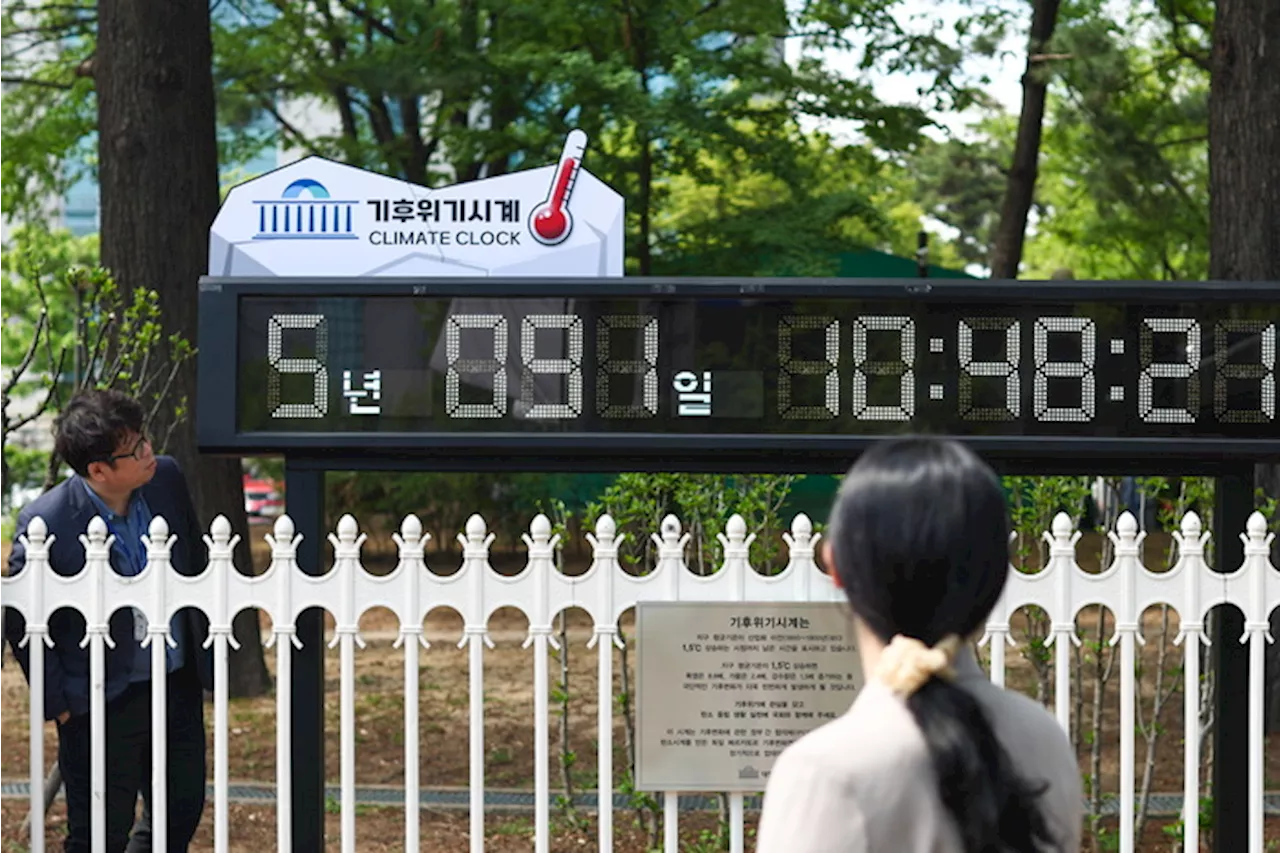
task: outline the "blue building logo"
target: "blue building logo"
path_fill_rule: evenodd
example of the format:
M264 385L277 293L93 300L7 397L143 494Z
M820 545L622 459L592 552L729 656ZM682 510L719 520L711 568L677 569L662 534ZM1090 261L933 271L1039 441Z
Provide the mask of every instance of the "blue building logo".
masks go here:
M352 240L359 239L353 231L353 213L358 202L331 199L328 191L320 182L307 178L302 178L291 183L283 192L278 200L254 201L258 212L258 232L253 239L270 240Z

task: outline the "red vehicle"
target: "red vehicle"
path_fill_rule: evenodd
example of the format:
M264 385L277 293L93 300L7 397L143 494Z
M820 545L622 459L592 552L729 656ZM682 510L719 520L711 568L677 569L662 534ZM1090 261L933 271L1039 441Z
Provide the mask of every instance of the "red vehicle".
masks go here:
M284 500L282 494L283 490L278 483L268 480L253 479L248 475L244 475L243 486L246 514L252 518L264 518L280 516L284 511Z

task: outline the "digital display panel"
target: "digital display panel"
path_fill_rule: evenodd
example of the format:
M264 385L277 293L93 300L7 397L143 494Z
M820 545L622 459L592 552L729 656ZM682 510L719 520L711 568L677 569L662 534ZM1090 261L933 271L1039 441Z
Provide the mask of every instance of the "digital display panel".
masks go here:
M1280 460L1277 359L1280 330L1280 286L1264 283L993 282L800 279L209 279L201 280L197 429L205 453L435 457L438 464L558 459L568 470L587 458L618 468L671 466L671 470L745 462L799 470L819 456L842 464L879 437L914 432L955 436L1007 462L1084 459L1220 462Z
M461 299L430 297L252 297L239 300L237 429L242 432L427 433L468 431L849 434L918 431L963 435L1061 435L1257 437L1277 432L1277 306L1080 303L1056 305L911 304L855 299Z

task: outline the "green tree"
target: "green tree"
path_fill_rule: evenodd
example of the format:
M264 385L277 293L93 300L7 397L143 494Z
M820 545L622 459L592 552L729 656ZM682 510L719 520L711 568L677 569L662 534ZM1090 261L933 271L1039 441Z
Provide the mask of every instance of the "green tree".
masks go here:
M1136 14L1129 21L1092 20L1075 25L1059 37L1063 49L1088 60L1064 63L1061 78L1063 91L1046 139L1041 221L1027 248L1033 269L1042 275L1066 267L1082 278L1199 279L1208 272L1208 77L1202 69L1173 52L1167 42L1143 43L1133 33L1162 24Z
M65 232L55 235L38 228L20 228L15 231L13 249L6 255L3 268L3 356L10 369L0 390L0 430L5 444L3 482L11 484L10 460L25 468L20 482L48 489L56 483L63 463L55 455L38 451L22 453L10 445L14 432L58 407L73 394L87 388L118 388L138 398L144 404L148 429L160 449L165 448L174 428L186 418L186 400L171 394L178 371L193 355L189 342L178 333L167 333L156 293L143 287L124 293L106 270L91 264L96 250L93 239L75 238ZM167 361L153 357L158 346L166 345L172 355ZM38 476L32 466L42 458L45 468ZM19 414L19 401L28 401ZM173 411L161 419L161 411Z
M1017 130L992 247L990 263L993 277L1003 279L1017 278L1021 261L1026 228L1035 193L1044 117L1050 81L1052 55L1050 47L1058 20L1061 0L1032 0L1032 14L1029 29L1026 65L1022 80L1023 93Z
M924 209L913 196L914 186L898 161L880 158L870 146L841 145L825 132L794 133L794 170L787 180L742 154L704 152L697 157L697 170L676 174L666 180L664 204L654 218L654 273L666 275L828 276L837 274L840 253L863 247L904 256L912 256ZM930 260L941 265L962 266L963 258L945 242Z
M1207 157L1208 77L1188 42L1189 23L1174 24L1159 10L1138 2L1122 7L1119 17L1090 2L1065 4L1052 41L1052 68L1028 234L1021 255L1023 274L1036 279L1068 274L1087 279L1193 279L1206 275L1208 255L1208 161ZM1014 158L1017 126L1013 117L991 110L972 126L967 137L925 142L907 158L926 212L959 231L952 243L968 262L991 266L1006 174Z
M99 0L93 73L97 105L98 174L100 189L102 263L126 289L154 286L169 327L189 341L197 338L198 279L207 268L210 227L219 203L209 4L203 0ZM240 460L201 454L197 449L195 423L180 407L170 405L157 411L160 429L173 425L169 450L186 472L200 519L206 525L219 515L226 517L234 530L247 532ZM229 653L228 690L235 697L263 695L271 685L262 650L260 623L256 609L246 608L235 615L232 628L238 645ZM196 362L177 362L174 346L161 339L155 356L175 365L174 399L196 400ZM253 563L247 535L237 545L235 558L242 571L252 572Z
M96 14L93 3L76 0L51 4L36 0L16 0L5 4L0 16L0 68L5 89L0 108L0 139L5 155L0 162L0 205L7 216L41 220L48 195L64 192L92 169L93 133L97 122L92 73L95 46Z
M897 151L915 143L928 120L921 108L883 105L865 81L836 75L811 54L815 47L851 48L846 32L860 26L878 34L865 62L933 70L937 96L952 103L969 95L947 75L958 58L932 37L904 34L883 3L805 1L791 11L773 0L721 4L690 0L606 5L559 1L528 6L503 0L465 0L426 5L398 0L344 1L339 15L327 3L275 1L242 8L243 18L221 26L216 56L224 116L246 116L259 109L272 113L289 145L429 185L499 174L554 159L568 129L581 126L590 136L589 167L628 199L627 256L631 273L653 274L674 249L664 212L677 178L709 185L715 162L730 168L743 164L787 187L793 224L824 234L831 219L862 216L874 222L867 196L826 187L814 197L814 150L798 133L802 119L851 120L874 146ZM337 118L332 129L311 130L294 123L279 105L289 99L330 106ZM768 236L769 229L731 217L724 222L724 241ZM783 63L780 50L786 41L808 46L810 54L795 64ZM709 239L717 220L708 218L694 241ZM808 203L809 219L798 218L799 202ZM759 218L772 213L750 206Z

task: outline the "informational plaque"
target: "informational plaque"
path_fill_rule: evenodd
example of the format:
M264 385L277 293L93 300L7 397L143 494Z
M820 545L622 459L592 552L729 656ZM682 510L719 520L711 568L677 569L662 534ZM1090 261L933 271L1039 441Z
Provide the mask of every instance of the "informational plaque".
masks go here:
M763 790L777 755L807 732L844 714L864 682L847 606L835 603L747 603L642 601L637 604L637 789L648 791L722 791L755 792Z

